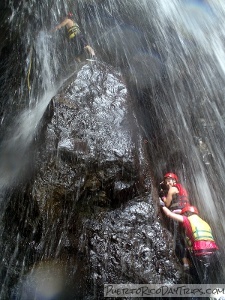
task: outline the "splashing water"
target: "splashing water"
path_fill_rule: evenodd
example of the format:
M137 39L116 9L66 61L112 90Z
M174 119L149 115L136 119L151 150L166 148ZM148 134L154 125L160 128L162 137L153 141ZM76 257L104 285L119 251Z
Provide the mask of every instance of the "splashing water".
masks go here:
M34 91L31 91L31 96L29 99L29 108L25 110L19 115L10 129L10 133L5 138L1 146L0 151L1 158L0 167L1 172L0 179L0 189L11 187L17 177L24 174L19 174L29 162L29 155L28 151L31 144L32 143L37 132L42 118L50 101L56 92L56 75L58 72L58 67L57 60L52 60L52 55L51 57L52 49L51 40L49 40L49 35L42 31L37 36L35 48L40 67L38 75L40 81L38 87L39 91L35 98Z

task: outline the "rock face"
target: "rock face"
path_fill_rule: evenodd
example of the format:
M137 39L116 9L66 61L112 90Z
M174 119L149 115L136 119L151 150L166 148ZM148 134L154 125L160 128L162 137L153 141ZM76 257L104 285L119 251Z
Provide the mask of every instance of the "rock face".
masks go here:
M71 294L64 296L64 289L60 291L65 299L78 299L75 297L90 297L97 298L102 297L104 283L152 283L179 282L181 275L178 263L174 255L171 235L160 223L157 206L154 202L150 176L150 166L145 153L145 145L132 108L132 102L120 74L105 64L101 63L86 64L65 83L63 88L53 99L51 108L52 112L51 119L46 121L45 141L38 153L37 162L38 172L31 189L32 201L38 204L40 218L42 226L40 239L35 243L34 248L36 252L36 267L39 261L42 265L42 279L50 273L43 271L50 264L60 266L64 273L63 283L71 284ZM22 296L26 300L26 287L31 275L28 275L23 283Z

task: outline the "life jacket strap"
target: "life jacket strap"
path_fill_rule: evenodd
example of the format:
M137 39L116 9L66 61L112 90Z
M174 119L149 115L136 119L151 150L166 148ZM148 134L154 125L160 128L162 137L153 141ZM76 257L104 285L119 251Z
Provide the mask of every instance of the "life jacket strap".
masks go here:
M69 39L71 39L75 37L76 35L80 33L79 25L77 24L74 25L68 29Z

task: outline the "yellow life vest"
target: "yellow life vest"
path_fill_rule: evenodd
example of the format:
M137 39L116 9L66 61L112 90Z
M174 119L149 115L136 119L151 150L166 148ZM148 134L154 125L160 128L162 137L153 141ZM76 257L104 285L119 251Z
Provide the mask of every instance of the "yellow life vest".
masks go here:
M73 26L68 29L69 39L71 39L75 37L79 32L80 34L80 29L78 24L76 22Z
M188 219L191 225L193 236L194 240L197 241L203 240L208 241L214 241L212 234L212 231L208 223L201 219L198 215L195 214L189 217L188 218ZM188 239L188 244L191 245L191 243L190 239L186 238Z

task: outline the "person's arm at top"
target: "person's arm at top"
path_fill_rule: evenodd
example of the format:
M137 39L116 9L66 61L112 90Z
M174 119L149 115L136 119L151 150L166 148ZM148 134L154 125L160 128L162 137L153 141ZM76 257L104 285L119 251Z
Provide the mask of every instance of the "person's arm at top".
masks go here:
M67 25L70 21L70 19L66 18L66 19L54 28L54 32L55 31Z
M172 212L165 206L162 207L162 208L166 216L170 218L179 222L183 222L183 216Z

